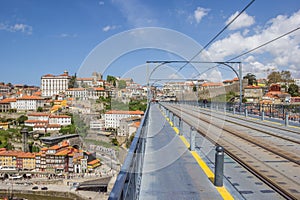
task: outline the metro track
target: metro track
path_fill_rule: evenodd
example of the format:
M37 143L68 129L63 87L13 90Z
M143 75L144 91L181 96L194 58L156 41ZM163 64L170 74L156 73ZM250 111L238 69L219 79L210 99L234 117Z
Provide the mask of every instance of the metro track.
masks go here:
M211 116L198 110L188 109L180 106L176 106L169 104L161 104L175 114L176 116L181 117L184 122L194 127L200 134L213 143L223 146L227 154L267 184L272 188L283 196L288 199L300 199L300 177L297 176L300 172L300 161L299 152L290 152L281 147L272 144L268 141L265 141L264 137L255 138L244 131L237 130L227 125L222 117L218 116L219 120L217 120L215 115ZM262 131L261 134L265 134L269 137L272 137L290 142L295 142L291 138L287 139L286 137L272 134L268 131ZM207 116L214 117L214 120L209 120ZM242 124L238 123L237 125L244 128ZM294 173L296 176L292 176Z

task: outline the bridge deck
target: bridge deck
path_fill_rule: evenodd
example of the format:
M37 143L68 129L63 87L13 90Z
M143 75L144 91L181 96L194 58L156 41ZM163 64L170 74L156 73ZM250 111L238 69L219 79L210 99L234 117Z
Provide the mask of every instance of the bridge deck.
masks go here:
M216 189L212 182L207 177L190 152L162 114L157 105L152 105L149 115L147 137L146 142L143 173L141 184L140 199L201 199L223 199Z

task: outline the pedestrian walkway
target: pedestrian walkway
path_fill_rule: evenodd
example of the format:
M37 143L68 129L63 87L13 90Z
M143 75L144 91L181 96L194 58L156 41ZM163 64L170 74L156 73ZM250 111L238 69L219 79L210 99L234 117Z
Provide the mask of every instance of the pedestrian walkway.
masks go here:
M152 105L150 109L146 142L144 162L143 167L143 172L140 191L140 199L146 200L161 199L206 199L213 199L215 200L224 198L211 181L200 166L192 154L187 147L176 133L159 109L157 105Z

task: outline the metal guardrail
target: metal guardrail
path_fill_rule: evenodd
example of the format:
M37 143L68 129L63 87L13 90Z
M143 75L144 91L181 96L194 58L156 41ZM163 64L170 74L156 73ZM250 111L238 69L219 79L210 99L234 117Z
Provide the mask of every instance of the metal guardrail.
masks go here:
M116 181L112 190L109 197L109 200L113 200L138 199L140 188L143 164L145 148L145 136L146 132L147 122L150 106L149 104L143 118L139 128L138 129L133 140L124 163L119 174L118 175Z

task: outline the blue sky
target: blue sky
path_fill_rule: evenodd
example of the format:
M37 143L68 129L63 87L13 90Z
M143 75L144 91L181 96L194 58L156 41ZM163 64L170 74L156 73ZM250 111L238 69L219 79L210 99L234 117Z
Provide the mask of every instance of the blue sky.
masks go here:
M135 0L110 0L106 1L92 0L0 0L0 81L5 82L40 85L40 76L50 73L59 75L66 69L71 74L77 73L90 53L100 44L118 34L135 28L158 27L173 30L185 35L202 46L206 45L226 24L231 17L246 6L251 1L241 0L200 0L196 1L188 0L141 1ZM203 60L207 57L214 61L224 61L242 53L280 35L300 26L300 5L298 0L256 0L236 22L210 45L197 60ZM253 72L258 78L266 76L271 70L290 70L295 78L300 78L300 30L254 53L246 55L238 60L243 62L243 73ZM161 60L178 59L182 57L171 52L152 49L143 49L129 52L112 61L109 66L102 66L106 69L104 75L128 76L145 73L145 70L132 70L144 65L147 60ZM234 78L234 74L227 69L216 69L200 74L201 78L214 80ZM188 65L185 73L185 78L194 76L198 73L189 69ZM166 77L175 77L173 68ZM119 45L129 45L126 40ZM185 58L193 58L192 53ZM97 55L101 64L101 55Z

